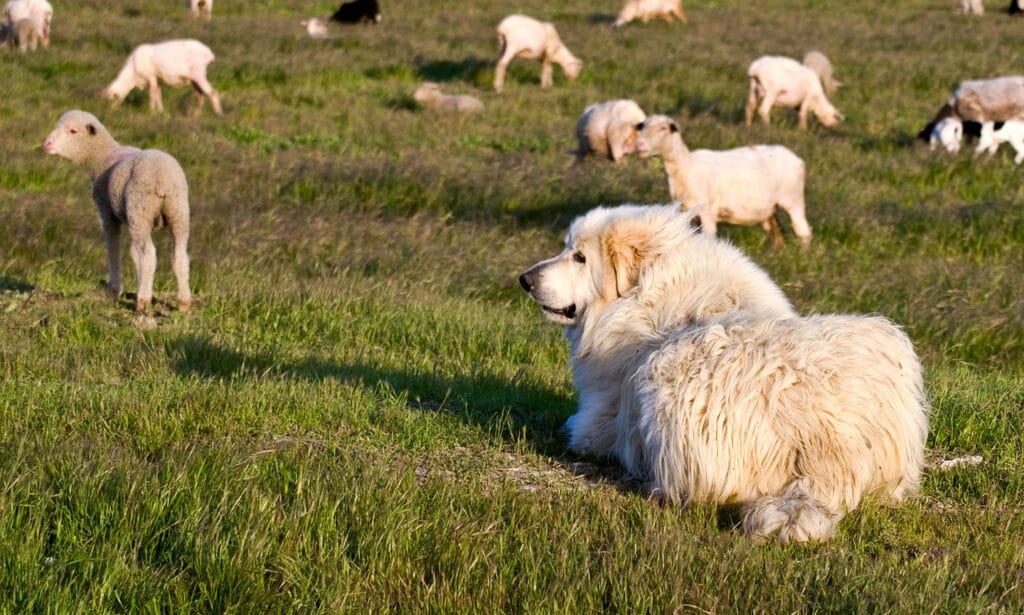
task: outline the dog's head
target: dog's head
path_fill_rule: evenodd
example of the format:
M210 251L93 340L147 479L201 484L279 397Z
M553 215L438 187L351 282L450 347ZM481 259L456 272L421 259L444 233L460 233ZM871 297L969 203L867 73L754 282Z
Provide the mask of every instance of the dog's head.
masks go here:
M626 295L637 286L644 268L669 247L677 244L679 239L692 233L690 220L693 214L682 212L675 206L646 206L625 205L612 208L599 207L575 220L566 235L565 248L560 254L538 263L520 275L519 282L533 300L540 304L546 316L554 322L567 326L575 326L590 311Z

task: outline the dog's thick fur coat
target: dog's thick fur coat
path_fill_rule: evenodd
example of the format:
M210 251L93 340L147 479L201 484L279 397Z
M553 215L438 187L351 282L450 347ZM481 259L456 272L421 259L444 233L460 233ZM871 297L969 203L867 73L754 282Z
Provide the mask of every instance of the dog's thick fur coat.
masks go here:
M579 453L618 458L633 475L648 481L651 491L672 502L709 502L741 505L744 529L757 536L774 536L783 541L825 540L831 536L843 515L858 506L863 496L874 493L895 504L919 487L929 410L923 389L920 363L907 336L894 324L880 316L830 315L799 317L769 276L730 244L692 231L690 214L671 206L624 206L594 209L572 223L563 253L532 266L519 280L552 321L565 325L580 402L578 412L567 421L570 448Z

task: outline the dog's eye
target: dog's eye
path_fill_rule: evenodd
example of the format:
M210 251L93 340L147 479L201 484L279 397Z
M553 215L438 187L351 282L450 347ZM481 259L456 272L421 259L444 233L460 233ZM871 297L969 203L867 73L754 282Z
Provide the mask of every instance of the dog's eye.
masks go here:
M573 260L578 263L583 264L587 261L584 254L580 252L575 252L573 255Z

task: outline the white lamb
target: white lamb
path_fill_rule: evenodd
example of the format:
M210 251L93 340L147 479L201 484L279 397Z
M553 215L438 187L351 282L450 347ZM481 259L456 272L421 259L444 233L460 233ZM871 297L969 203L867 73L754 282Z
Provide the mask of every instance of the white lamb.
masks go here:
M213 0L190 0L190 12L195 17L199 17L201 13L205 20L210 20L212 16Z
M189 288L189 261L187 250L190 217L187 180L180 164L170 155L159 150L144 150L118 144L94 115L78 110L65 112L44 142L43 149L48 154L59 155L88 170L93 179L92 196L98 210L108 255L109 279L108 290L116 299L122 292L120 233L122 225L127 225L130 239L130 253L137 272L136 311L145 311L153 296L153 281L156 265L156 251L152 238L152 231L165 225L169 227L173 240L172 268L177 282L177 301L179 310L188 311L192 300Z
M682 23L688 23L687 18L683 10L681 0L627 0L617 17L613 25L618 27L636 19L640 19L644 23L659 17L671 23L673 15Z
M638 127L637 152L640 158L660 157L664 165L672 200L682 200L682 208L686 210L696 209L703 234L715 235L717 221L746 225L761 224L772 240L773 247L782 247L782 232L776 211L781 208L788 213L795 232L804 246L810 245L812 230L806 218L804 197L805 163L792 152L782 145L759 145L723 151L700 150L690 151L684 143L677 123L665 115L651 115Z
M484 110L483 103L478 99L469 95L444 95L437 83L429 82L424 82L415 90L413 97L416 101L431 109L442 111L449 111L463 113L474 113Z
M636 152L637 125L645 120L646 115L636 102L626 99L593 104L587 107L579 119L575 129L579 147L574 153L578 162L591 153L609 157L616 163L620 163L626 155Z
M758 110L760 116L765 125L770 123L770 109L776 105L786 107L799 107L799 126L803 129L807 129L807 114L812 111L822 124L828 127L834 126L844 119L841 113L835 109L826 97L820 78L815 71L790 58L778 56L763 56L752 62L748 69L750 88L745 117L746 125L751 126L754 108L757 107L759 98L763 99Z
M316 39L324 39L329 37L328 21L325 18L315 17L308 20L301 21L300 24L305 27L307 35L311 38Z
M12 48L17 48L23 53L29 50L36 50L40 39L40 35L35 25L31 19L20 19L12 27L0 23L0 48L5 49Z
M208 80L206 74L208 65L215 59L213 52L204 44L196 40L186 39L139 45L130 55L116 79L104 90L103 96L118 106L133 88L145 89L148 85L150 92L150 109L164 111L159 84L160 80L172 87L194 85L197 104L196 113L201 110L204 100L203 96L209 97L214 111L218 115L223 115L219 96Z
M30 19L37 35L43 47L48 48L50 41L50 32L53 14L53 8L47 0L9 0L4 7L0 25L6 26L13 33L15 24L21 20Z
M550 87L553 83L553 63L559 64L569 81L574 81L578 76L582 67L582 61L574 56L562 42L553 24L549 22L544 22L522 15L510 15L502 20L497 29L501 52L495 71L494 86L496 91L503 91L505 73L508 65L515 57L542 60L541 87Z
M935 124L931 132L929 139L929 147L934 150L937 145L943 146L948 152L953 153L959 152L961 141L963 134L963 122L958 118L950 116L944 118Z
M1014 163L1021 164L1024 160L1024 121L1004 121L998 128L994 122L984 122L981 127L981 134L974 154L980 154L986 150L990 156L995 153L1001 143L1010 143L1016 152Z

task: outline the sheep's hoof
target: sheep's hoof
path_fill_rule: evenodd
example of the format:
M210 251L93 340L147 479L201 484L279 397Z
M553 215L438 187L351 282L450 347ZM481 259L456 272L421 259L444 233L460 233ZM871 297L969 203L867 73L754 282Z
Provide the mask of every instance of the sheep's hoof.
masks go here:
M139 300L137 298L135 306L135 311L139 313L145 313L149 305L149 301Z
M178 304L178 310L182 312L189 312L192 304L191 301L187 301L179 300L177 306Z

